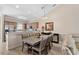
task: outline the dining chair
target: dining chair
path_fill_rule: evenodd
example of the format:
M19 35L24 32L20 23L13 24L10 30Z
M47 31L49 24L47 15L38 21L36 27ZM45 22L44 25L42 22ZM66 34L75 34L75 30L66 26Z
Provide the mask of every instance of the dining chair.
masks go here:
M47 51L46 49L47 53L51 48L51 41L52 37L53 36L49 35L46 42L46 46L45 44Z
M23 36L22 34L22 53L24 49L26 46L29 54L29 51L32 47L28 44L23 41L24 40L25 40L29 39L27 35L25 36L26 35Z
M39 55L41 55L45 49L46 42L46 38L41 38L41 40L39 44L32 47L32 54L34 54L34 51L38 52Z

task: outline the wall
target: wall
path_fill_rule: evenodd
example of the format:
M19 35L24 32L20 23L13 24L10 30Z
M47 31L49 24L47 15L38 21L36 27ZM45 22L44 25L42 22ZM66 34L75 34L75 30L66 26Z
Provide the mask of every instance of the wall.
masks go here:
M70 5L66 4L68 5L61 5L50 12L49 13L47 16L49 18L47 19L42 18L31 21L32 22L39 22L40 24L39 28L41 31L41 26L45 24L45 22L50 22L50 21L54 22L54 31L52 32L64 33L68 34L75 33L79 33L79 26L78 28L79 22L79 5Z
M2 45L3 33L4 33L3 28L4 24L3 26L4 22L4 20L2 15L0 15L0 55L2 51Z

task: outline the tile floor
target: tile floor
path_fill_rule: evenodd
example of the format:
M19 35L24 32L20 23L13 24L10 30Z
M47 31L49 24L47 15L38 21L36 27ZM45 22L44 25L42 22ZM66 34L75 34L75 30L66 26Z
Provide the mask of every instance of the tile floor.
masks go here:
M5 48L5 42L3 45L3 49L1 53L1 55L31 55L33 54L28 54L27 52L27 48L24 48L24 51L22 53L22 47L21 46L10 50L8 52ZM55 46L54 45L48 53L48 55L62 55L61 50Z

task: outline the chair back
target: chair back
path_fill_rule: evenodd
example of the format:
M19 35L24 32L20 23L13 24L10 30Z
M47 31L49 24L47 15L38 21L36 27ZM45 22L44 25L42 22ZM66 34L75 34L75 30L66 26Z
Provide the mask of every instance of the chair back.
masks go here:
M51 34L51 41L53 41L53 34Z
M40 50L44 49L47 41L47 38L42 38L40 42Z
M47 43L50 43L52 39L52 36L50 36L52 35L48 36L47 41Z

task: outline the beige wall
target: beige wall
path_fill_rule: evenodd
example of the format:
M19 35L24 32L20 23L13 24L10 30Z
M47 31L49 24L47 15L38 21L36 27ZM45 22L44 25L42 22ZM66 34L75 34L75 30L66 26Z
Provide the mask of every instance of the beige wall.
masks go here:
M79 5L61 5L57 7L53 10L47 15L49 19L46 19L42 18L31 21L32 22L38 21L40 24L39 29L41 29L41 26L45 24L45 22L50 22L50 21L54 22L54 31L52 32L65 33L79 33Z
M3 28L4 20L2 15L0 15L0 54L2 49L2 45L3 33L4 33Z
M2 37L2 35L3 31L2 33L3 29L3 20L1 15L0 18L0 43L2 40L1 41Z

